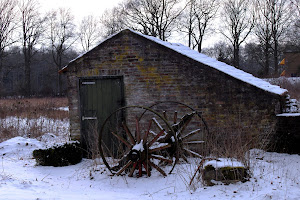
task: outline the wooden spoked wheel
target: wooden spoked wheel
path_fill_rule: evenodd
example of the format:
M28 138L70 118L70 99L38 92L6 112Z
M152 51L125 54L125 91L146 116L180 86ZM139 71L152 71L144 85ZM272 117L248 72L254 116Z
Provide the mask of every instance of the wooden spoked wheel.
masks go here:
M148 107L159 113L162 113L162 115L168 122L171 126L176 136L178 144L176 149L167 149L174 151L169 153L172 155L176 153L181 160L188 161L188 158L192 157L201 158L207 154L208 154L208 148L206 145L209 135L209 131L206 123L200 113L191 107L185 104L179 102L169 101L162 101L154 104ZM164 143L166 142L171 143L172 141L166 136L165 138L161 138L157 141ZM143 115L147 113L146 111L139 117L143 119Z
M176 163L176 157L170 154L170 148L177 148L177 140L174 132L169 124L162 115L146 107L132 106L128 106L119 109L113 113L105 120L100 132L99 139L100 153L104 163L113 175L118 175L127 174L131 177L133 176L140 177L144 174L151 177L151 171L154 169L164 176L165 176L172 171ZM170 135L173 139L173 143L163 142L160 140L166 135ZM135 116L140 116L145 109L148 112L140 119Z

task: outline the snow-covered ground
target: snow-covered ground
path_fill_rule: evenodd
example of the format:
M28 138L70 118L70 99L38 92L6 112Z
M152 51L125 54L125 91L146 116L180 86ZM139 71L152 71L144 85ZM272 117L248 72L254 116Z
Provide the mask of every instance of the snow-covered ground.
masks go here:
M284 199L295 200L300 199L300 156L265 152L260 150L251 150L251 163L252 177L249 182L226 185L221 184L210 187L203 186L200 181L195 183L196 190L190 187L187 187L187 183L194 172L196 165L191 166L182 164L176 165L174 173L163 178L159 173L153 172L152 177L132 178L125 176L111 177L104 166L98 161L85 159L80 163L74 166L58 167L54 167L36 166L36 162L32 157L32 150L48 146L49 142L54 143L58 138L50 134L44 135L42 141L35 139L20 137L16 137L0 143L0 199L6 200L25 199L35 200L54 199L78 199L82 200L87 199L101 199L106 200L115 199L147 199L151 200L156 199L175 199L179 200L204 199L252 199L259 200L276 199L280 200Z
M92 200L90 199L105 200L128 199L132 200L139 199L151 200L160 199L169 200L218 199L227 200L231 199L246 200L250 199L257 200L267 200L271 199L280 200L284 199L291 200L300 200L300 156L284 154L265 152L261 150L250 150L250 157L251 177L248 182L225 185L220 183L211 187L204 186L199 178L195 180L191 187L188 184L200 162L200 160L191 164L177 164L173 173L165 177L153 169L152 177L132 178L125 176L111 176L104 165L100 160L94 160L84 159L77 165L62 167L55 167L37 166L35 160L32 155L33 150L48 147L68 140L69 125L67 119L61 120L55 120L42 117L35 119L31 119L12 117L8 117L0 120L1 127L5 129L10 129L11 127L23 137L16 137L0 143L0 200L13 200L17 199L44 200L69 199ZM29 138L31 130L38 128L40 132L45 134L36 138ZM58 109L65 110L69 109L64 107Z

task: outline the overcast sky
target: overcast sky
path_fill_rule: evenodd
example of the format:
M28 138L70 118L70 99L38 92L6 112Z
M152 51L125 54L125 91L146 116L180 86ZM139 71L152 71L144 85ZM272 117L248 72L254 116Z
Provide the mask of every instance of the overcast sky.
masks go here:
M72 14L74 15L76 23L79 24L83 18L84 17L89 15L100 16L103 14L106 9L113 8L113 7L119 5L117 4L121 2L124 0L37 0L40 4L41 8L41 12L46 12L50 11L54 9L63 8L69 8ZM213 42L214 44L216 40L215 36L213 39L207 34L203 42L203 47L204 47L212 46ZM182 43L186 45L187 41L186 40L181 38L183 37L175 33L171 39L170 37L170 42L177 42Z
M119 5L117 4L123 0L39 0L40 5L43 12L49 11L53 9L64 8L70 8L71 12L75 17L76 22L77 21L81 21L82 18L89 15L100 16L102 15L105 9L111 8L117 5Z

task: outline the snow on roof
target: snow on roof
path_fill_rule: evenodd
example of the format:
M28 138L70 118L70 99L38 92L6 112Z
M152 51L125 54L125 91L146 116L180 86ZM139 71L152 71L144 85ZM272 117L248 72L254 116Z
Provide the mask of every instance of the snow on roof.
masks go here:
M263 80L253 76L252 74L248 73L245 72L227 64L216 60L203 54L191 49L188 47L178 43L174 43L166 42L152 36L148 36L132 30L129 30L141 36L160 44L177 52L199 62L214 68L222 72L242 81L257 87L266 91L280 95L282 95L288 91L285 89L280 88L279 86L273 85Z
M278 114L275 116L282 117L299 117L300 115L300 113L281 113L283 114Z
M282 95L288 91L279 87L280 86L273 85L268 82L253 76L252 74L248 73L222 62L218 61L215 59L207 56L179 43L172 43L161 40L152 36L148 36L130 29L126 29L147 39L164 46L179 53L188 57L194 60L209 66L218 70L235 78L244 82L271 93ZM110 36L103 41L98 44L97 46L101 44L105 41L113 37L123 31L117 33ZM81 57L87 53L85 53L72 60L71 62ZM62 69L63 71L67 66Z

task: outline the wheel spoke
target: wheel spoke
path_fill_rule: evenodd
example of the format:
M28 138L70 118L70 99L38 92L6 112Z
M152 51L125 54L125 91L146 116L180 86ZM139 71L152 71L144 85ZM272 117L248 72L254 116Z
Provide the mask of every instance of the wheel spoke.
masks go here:
M149 133L154 136L158 135L154 132L155 131L150 130Z
M152 118L152 120L155 124L160 130L160 131L164 131L164 129L156 119L157 118Z
M183 154L180 155L183 160L187 163L189 163L188 160L188 158Z
M143 144L146 144L148 136L150 132L150 129L152 124L152 120L150 120L148 128L144 136L143 140Z
M193 131L192 131L186 135L182 137L182 139L186 139L194 135L195 134L200 132L201 130L202 129L198 129Z
M135 143L135 141L126 123L124 122L123 121L122 125L127 135L130 140L131 144L134 145Z
M143 165L146 171L148 177L152 176L151 175L148 164L144 162L143 161Z
M159 167L155 164L150 161L149 160L149 164L162 174L163 176L167 176L165 172Z
M162 156L155 155L151 155L150 158L156 159L166 162L171 163L174 162L170 159L165 158Z
M171 144L166 144L168 145L158 147L153 149L149 149L149 153L151 153L165 149L171 147Z
M163 116L167 121L168 119L166 112L167 111L163 111Z
M131 159L130 161L128 161L126 165L121 168L116 174L118 176L119 175L125 170L132 164L132 163Z
M154 137L151 141L152 142L148 143L148 147L152 146L153 143L166 131L162 130L161 131L161 132Z
M110 132L122 142L129 148L133 147L132 146L132 145L127 142L124 138L118 135L113 132Z
M132 167L128 176L131 177L132 177L138 163L136 162L135 161Z
M142 168L142 163L140 161L138 165L139 165L139 177L142 177L142 171L143 173Z
M186 141L182 143L186 144L201 144L205 142L203 141Z
M176 110L174 113L173 121L175 125L177 122L177 114L178 114Z
M140 138L141 134L140 136L140 130L138 118L136 116L136 135L137 143L140 143L141 137Z
M184 150L191 154L200 158L201 158L203 157L199 154L193 151L186 148L183 148Z
M191 114L191 116L189 115L185 115L187 116L187 120L186 121L183 119L182 119L184 123L182 129L181 127L180 133L183 133L186 128L191 121L193 117L194 114Z

